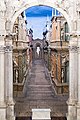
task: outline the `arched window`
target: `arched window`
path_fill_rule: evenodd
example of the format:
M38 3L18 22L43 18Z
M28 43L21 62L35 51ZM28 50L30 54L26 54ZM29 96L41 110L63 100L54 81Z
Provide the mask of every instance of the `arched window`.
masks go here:
M65 70L64 75L65 73L64 77L65 75L64 79L64 82L68 83L69 81L69 61L65 62Z
M66 21L64 30L65 34L65 41L69 40L69 38L68 31L69 33L68 27L68 23Z

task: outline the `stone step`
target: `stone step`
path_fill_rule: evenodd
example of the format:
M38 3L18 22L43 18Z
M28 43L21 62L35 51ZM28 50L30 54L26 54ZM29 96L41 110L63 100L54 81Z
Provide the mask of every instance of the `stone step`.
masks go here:
M28 85L32 85L30 84L35 85L50 85L50 82L46 81L48 82L43 81L45 82L39 82L41 81L37 82L39 81L34 82L36 81L32 82L34 81L30 81L29 80Z
M40 84L31 84L27 86L32 87L43 87L43 88L47 87L51 87L51 85L49 84L44 84L46 85Z
M54 94L27 94L26 96L27 100L28 98L32 100L33 99L38 99L36 100L41 99L46 99L44 100L48 99L52 99L54 96Z
M52 91L47 90L47 91L42 90L44 91L40 90L38 90L38 91L34 89L32 92L32 90L30 91L31 90L27 91L27 94L31 94L29 95L34 94L52 94Z
M53 100L53 97L49 96L43 97L44 96L41 97L37 96L39 97L35 96L34 97L32 96L33 97L30 96L25 98L30 101L31 100L35 101L36 100L46 100L44 99L49 100Z
M52 90L51 87L51 85L45 85L47 86L43 85L44 86L40 85L29 85L28 88L28 92L30 90L35 91L33 90L38 91L47 91Z

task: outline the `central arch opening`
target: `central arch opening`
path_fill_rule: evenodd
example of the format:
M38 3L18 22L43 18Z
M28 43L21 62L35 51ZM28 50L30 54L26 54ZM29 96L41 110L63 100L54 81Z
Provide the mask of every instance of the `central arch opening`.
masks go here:
M69 84L68 86L69 76L69 68L68 70L69 64L69 53L68 49L69 37L69 26L66 19L65 18L59 11L51 7L45 6L34 6L35 10L33 10L33 7L29 7L25 12L21 12L17 18L14 24L13 31L13 33L17 33L14 35L13 42L13 61L14 91L14 97L17 102L15 106L15 110L17 115L16 119L20 119L18 118L23 114L27 117L31 117L31 109L35 108L50 108L51 110L51 117L57 119L58 116L61 119L65 119L66 120L67 107L66 102L68 98L68 90ZM42 14L46 13L46 9L42 9L42 12L40 18L41 23L40 23L38 27L41 26L42 30L42 34L41 38L39 37L34 37L34 31L36 31L35 36L37 36L37 34L39 35L40 30L36 27L32 27L38 24L39 20L39 16L36 16L36 20L33 21L32 17L28 15L33 14L33 12L37 12L38 7L43 8L47 7L47 13L45 18L44 25L42 23ZM48 11L50 8L51 16L49 16ZM34 53L36 57L39 60L35 60L34 55ZM37 15L39 15L41 11L38 11ZM31 14L29 10L29 9L32 9ZM23 106L23 110L21 110L21 106ZM38 55L37 57L36 52L37 50ZM54 87L55 91L51 88ZM29 107L25 107L25 105L26 103L26 106L30 106ZM22 97L21 101L20 97ZM25 102L25 104L24 105L24 100ZM58 115L57 117L56 112ZM33 17L35 17L34 14ZM20 109L17 108L20 107ZM29 22L29 27L28 25ZM21 103L22 100L22 105ZM56 102L56 107L55 105Z

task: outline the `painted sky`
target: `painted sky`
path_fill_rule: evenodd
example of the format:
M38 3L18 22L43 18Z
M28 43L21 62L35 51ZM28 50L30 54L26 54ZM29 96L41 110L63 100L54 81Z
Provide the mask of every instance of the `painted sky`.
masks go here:
M55 10L50 7L44 6L36 6L32 7L28 9L25 11L27 20L28 25L27 23L27 27L29 28L32 28L33 30L33 37L34 39L38 38L42 39L43 37L42 32L43 34L43 30L44 30L46 25L47 19L50 21L52 17L52 9L53 11L53 15L54 13L55 15L54 11L55 13ZM56 13L57 15L58 13L58 11L56 11Z

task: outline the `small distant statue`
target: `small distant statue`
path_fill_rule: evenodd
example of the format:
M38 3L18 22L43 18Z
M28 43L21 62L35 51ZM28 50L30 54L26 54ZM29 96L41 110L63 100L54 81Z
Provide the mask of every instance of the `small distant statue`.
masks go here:
M39 57L40 51L40 47L37 47L36 51Z

